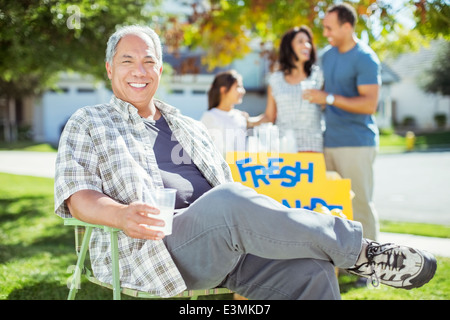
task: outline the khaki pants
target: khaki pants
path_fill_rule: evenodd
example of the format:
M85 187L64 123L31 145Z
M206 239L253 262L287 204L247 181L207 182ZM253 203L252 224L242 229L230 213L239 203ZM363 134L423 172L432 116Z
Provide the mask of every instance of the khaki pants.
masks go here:
M340 147L336 148L324 148L324 154L327 171L335 171L339 173L342 178L351 179L351 183L352 191L356 194L352 201L353 211L353 216L355 221L359 221L363 226L363 236L368 239L377 240L379 231L379 225L378 216L372 200L374 180L373 165L377 151L377 147Z

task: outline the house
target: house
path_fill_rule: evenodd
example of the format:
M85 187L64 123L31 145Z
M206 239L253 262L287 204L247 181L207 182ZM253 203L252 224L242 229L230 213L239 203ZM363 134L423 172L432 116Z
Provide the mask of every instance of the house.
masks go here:
M174 71L164 73L156 97L178 108L183 114L198 120L207 109L207 93L216 73L226 69L236 69L243 77L243 81L246 93L242 103L235 107L254 116L264 112L266 107L266 82L269 71L269 62L262 58L258 51L254 51L242 59L233 61L228 67L215 69L209 72L200 64L201 52L182 51L177 57L165 52L164 59ZM63 127L70 115L80 107L108 102L112 94L103 82L95 81L92 77L63 73L58 84L58 90L50 90L44 93L42 97L35 105L33 125L33 136L35 140L57 145ZM377 122L380 127L391 127L392 117L391 86L400 79L387 65L383 65L382 72L383 85L381 90L379 107L377 114Z
M437 94L426 93L420 86L421 81L431 67L436 54L443 42L444 41L433 41L429 47L423 47L417 52L405 53L393 60L387 61L386 65L402 79L391 86L392 108L392 119L393 125L418 130L432 130L439 127L434 119L436 115L445 115L445 118L450 120L450 97ZM447 126L449 126L449 121L447 120Z
M224 68L217 68L209 72L200 62L202 54L200 51L193 52L187 51L181 51L178 58L166 53L163 60L174 68L173 74L168 76L163 76L162 83L158 91L157 96L164 101L180 109L183 114L199 120L201 116L208 108L207 93L213 81L215 74L225 70L234 69L242 75L246 94L241 105L237 105L236 108L248 112L251 116L259 114L265 110L266 97L265 95L266 85L265 80L268 70L268 65L265 60L261 58L259 52L255 51L249 54L244 58L239 60L235 60L232 64Z
M172 68L175 72L164 74L155 97L178 108L182 113L199 121L202 114L208 109L207 98L207 93L216 73L223 70L233 68L242 74L247 93L243 103L238 108L246 111L251 115L256 115L265 110L265 85L264 78L266 74L266 65L261 60L258 53L251 53L241 60L236 61L226 68L213 70L209 72L200 64L201 52L182 52L178 58L165 52L164 59ZM84 106L109 102L112 92L106 87L104 82L96 81L92 76L84 76L74 73L61 73L56 90L49 90L44 93L41 98L35 101L32 122L33 141L44 142L57 146L62 129L69 118L76 110ZM180 74L181 68L185 68L183 72L189 72L186 74Z
M400 77L386 64L382 63L381 66L381 75L382 85L380 90L377 111L375 115L378 127L381 129L391 129L393 124L392 119L392 86L401 81Z
M104 83L100 81L96 81L92 76L81 75L76 73L61 73L56 89L48 90L38 99L35 100L34 107L34 112L32 122L32 128L33 140L39 142L45 142L57 146L63 127L71 115L78 109L84 106L99 104L109 101L112 92L106 88Z

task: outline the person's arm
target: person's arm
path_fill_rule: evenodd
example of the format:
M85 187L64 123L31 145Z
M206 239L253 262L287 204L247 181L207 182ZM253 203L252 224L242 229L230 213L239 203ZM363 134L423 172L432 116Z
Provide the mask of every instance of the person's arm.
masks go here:
M370 85L361 85L357 87L358 92L360 96L352 97L347 97L340 95L334 95L334 101L333 105L345 111L360 114L374 114L377 110L379 90L380 86L376 84ZM326 104L326 98L329 94L327 92L319 90L312 89L310 90L306 90L303 94L303 98L313 103L320 104Z
M159 210L148 204L140 202L134 202L128 205L120 204L109 197L95 190L82 190L75 193L66 200L67 205L73 217L85 222L93 224L98 224L120 229L130 237L135 238L153 240L159 240L164 237L164 233L160 231L155 231L148 228L147 225L163 226L164 222L156 218L147 217L147 214L159 215Z
M277 115L277 108L275 100L272 94L272 90L270 86L268 86L267 95L267 103L265 113L255 117L252 117L248 118L247 125L250 128L257 126L263 123L272 122L270 123L275 123Z
M359 96L350 98L342 96L335 96L335 100L333 105L337 106L339 108L349 112L363 114L373 114L376 112L378 103L379 85L375 84L373 85L361 85L357 87Z

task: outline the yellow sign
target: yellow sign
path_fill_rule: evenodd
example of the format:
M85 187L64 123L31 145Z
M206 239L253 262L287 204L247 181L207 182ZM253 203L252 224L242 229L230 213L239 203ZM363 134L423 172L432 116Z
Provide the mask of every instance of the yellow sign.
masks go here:
M324 157L322 153L276 153L272 154L262 153L230 152L225 159L230 166L234 180L254 189L259 193L267 195L288 207L295 208L302 208L340 216L344 215L349 219L353 218L351 195L351 183L349 179L327 179Z

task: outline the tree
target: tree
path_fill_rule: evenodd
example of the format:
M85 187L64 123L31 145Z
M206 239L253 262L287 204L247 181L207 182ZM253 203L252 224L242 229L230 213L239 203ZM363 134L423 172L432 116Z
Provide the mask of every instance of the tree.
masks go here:
M185 45L192 47L201 47L207 52L202 61L212 69L218 66L225 66L235 59L243 57L251 51L250 42L258 38L264 48L269 43L271 48L270 56L274 57L274 52L279 44L282 34L290 28L304 24L312 28L318 46L326 45L326 40L322 35L321 21L327 8L337 1L329 0L221 0L199 1L194 0L192 6L193 12L185 22L176 23ZM450 40L450 33L449 6L448 1L424 0L404 0L404 5L396 7L392 5L396 1L378 0L355 0L349 1L356 8L359 18L356 31L359 36L364 32L368 37L370 42L381 58L385 57L388 52L396 54L408 49L416 50L425 43L426 37L443 37ZM395 18L400 10L412 12L411 20L416 23L412 31Z
M17 128L15 121L15 100L27 95L36 95L49 86L60 71L75 70L81 73L93 74L99 78L106 79L104 68L105 44L106 39L115 29L117 25L128 23L148 22L150 18L150 5L160 2L156 0L99 0L95 1L85 0L60 1L56 0L0 0L0 100L6 101L4 120L4 135L8 141L15 140Z
M425 79L422 84L422 88L427 92L433 93L437 93L441 94L445 96L450 96L450 42L447 42L442 45L436 56L430 69L425 73L424 78Z
M416 9L414 13L416 22L416 29L420 31L422 34L435 39L442 37L447 40L450 40L450 4L448 0L440 0L436 1L426 0L415 0L414 3Z
M148 4L158 2L145 0L98 0L94 2L89 0L58 1L52 0L17 0L13 1L1 0L0 11L0 74L0 80L7 83L17 82L29 77L47 81L56 72L69 69L79 72L93 74L101 77L104 73L103 65L105 52L105 42L110 33L114 31L117 25L135 22L148 22L150 18L146 10Z
M186 18L160 12L153 16L162 0L13 0L0 0L0 108L3 100L8 107L0 110L5 110L4 135L14 138L15 125L14 118L14 101L26 95L38 94L49 86L60 71L71 70L90 74L105 80L104 61L105 39L112 33L117 25L143 22L151 25L160 34L167 49L175 53L182 47L201 48L206 52L202 62L210 68L227 65L236 58L242 58L252 50L251 44L259 40L263 53L274 59L282 34L291 27L303 24L311 26L319 47L327 43L322 34L321 20L327 7L336 1L330 0L188 0L193 11ZM410 9L416 24L412 31L395 19L398 9L391 6L399 0L349 0L356 8L360 18L356 30L359 36L366 31L372 46L382 59L387 51L399 53L406 48L418 49L426 37L442 37L450 41L449 0L405 0L401 9Z

